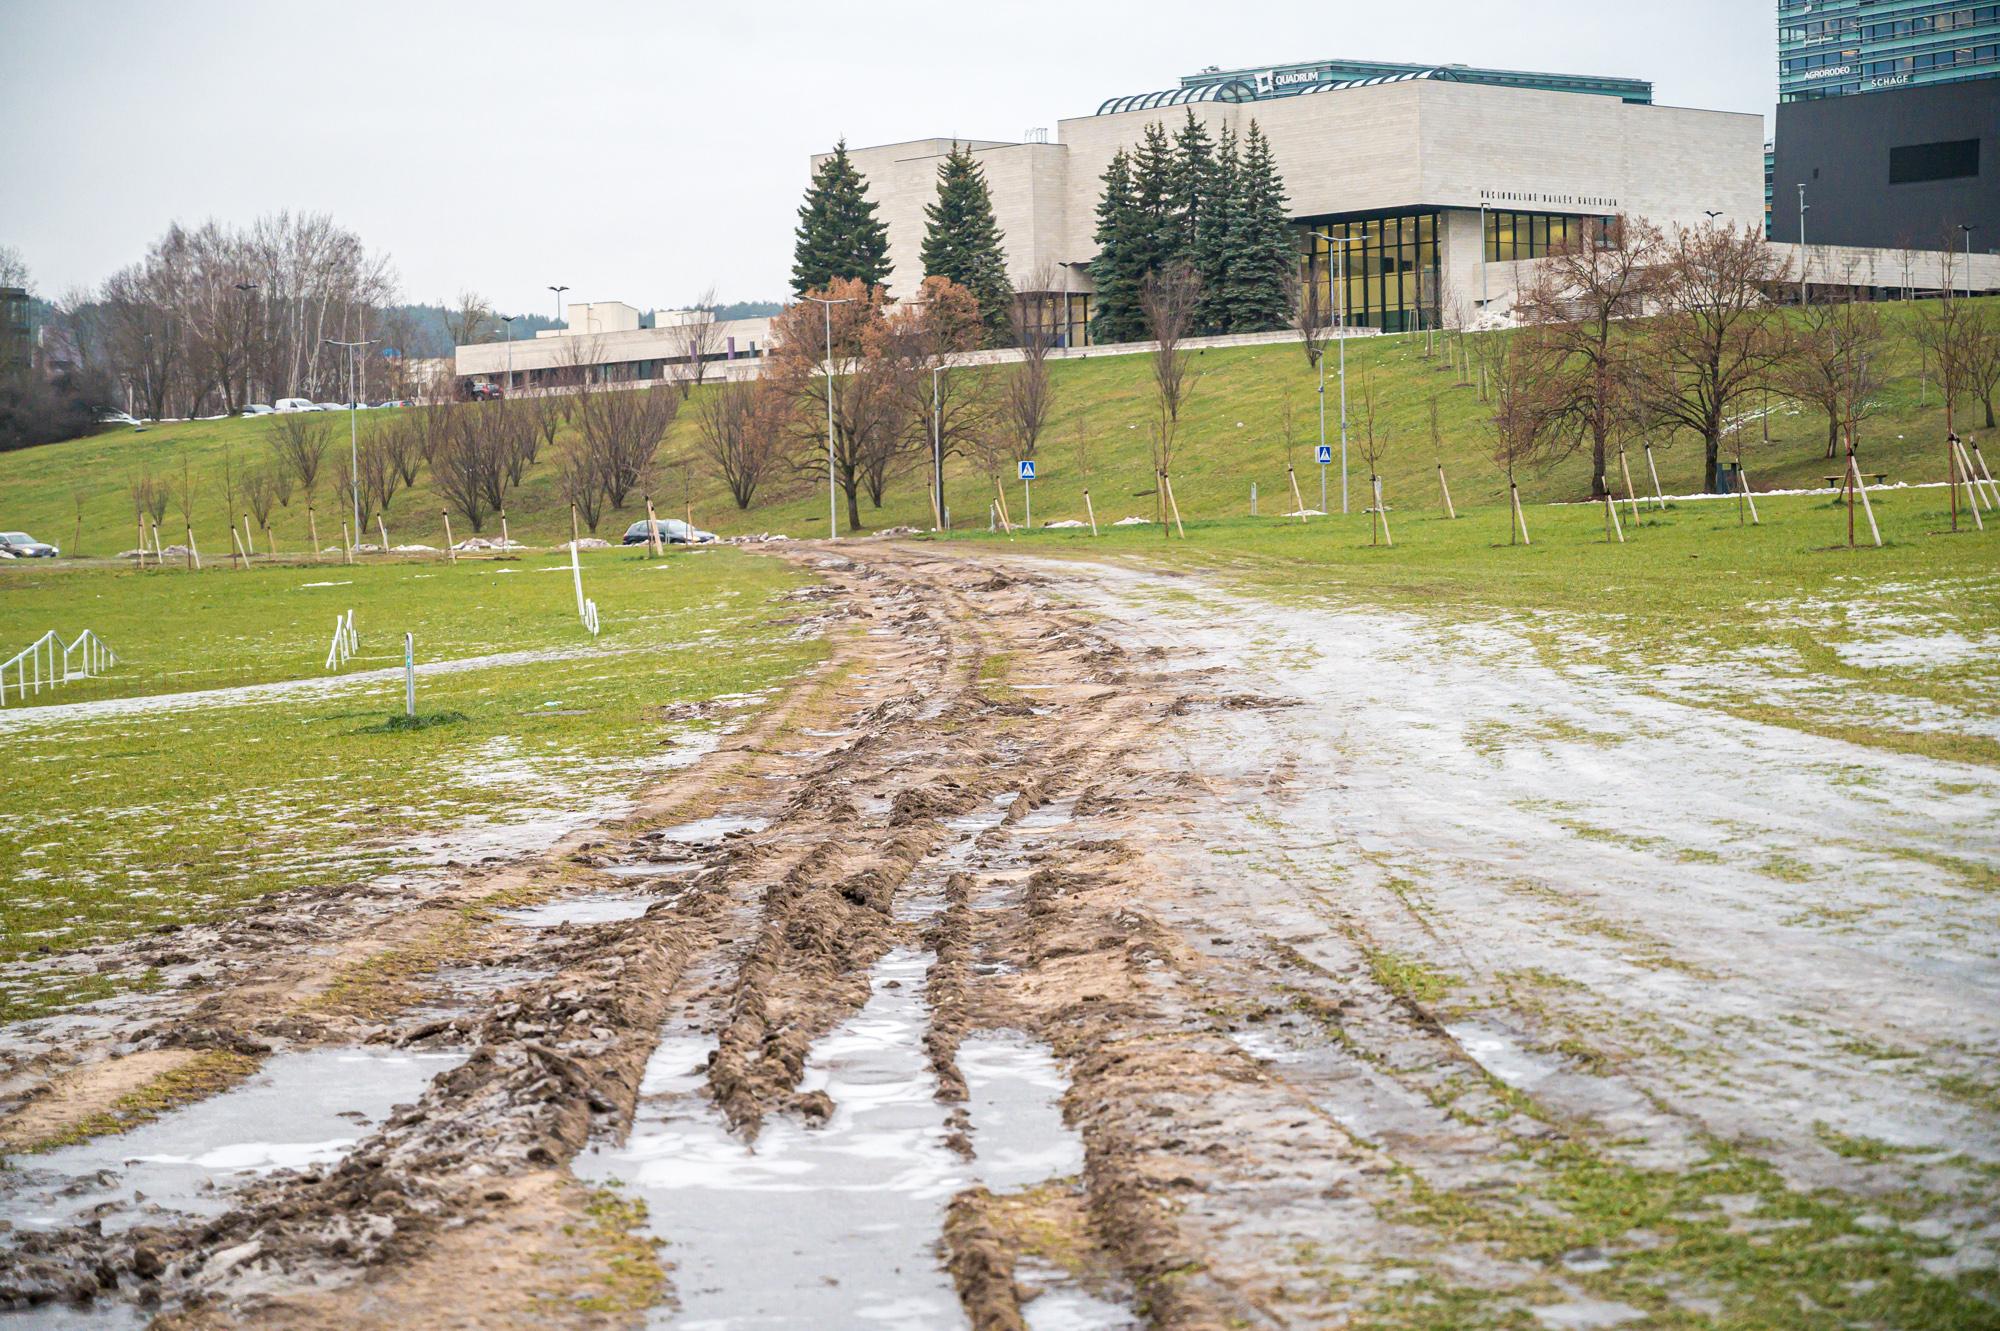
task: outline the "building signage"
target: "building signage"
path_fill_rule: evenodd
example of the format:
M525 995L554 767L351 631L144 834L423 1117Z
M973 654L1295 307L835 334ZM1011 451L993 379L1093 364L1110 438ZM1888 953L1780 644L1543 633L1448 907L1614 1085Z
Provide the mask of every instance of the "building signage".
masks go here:
M1911 77L1907 74L1897 74L1870 80L1863 86L1870 89L1876 89L1907 84Z
M1583 194L1491 190L1482 188L1479 192L1481 203L1489 205L1549 205L1615 211L1619 208L1619 200L1614 196L1599 196Z
M1793 76L1795 80L1801 82L1819 80L1849 75L1854 72L1852 66L1844 64L1803 73Z
M1276 71L1272 77L1272 84L1276 89L1320 82L1321 71L1317 70Z

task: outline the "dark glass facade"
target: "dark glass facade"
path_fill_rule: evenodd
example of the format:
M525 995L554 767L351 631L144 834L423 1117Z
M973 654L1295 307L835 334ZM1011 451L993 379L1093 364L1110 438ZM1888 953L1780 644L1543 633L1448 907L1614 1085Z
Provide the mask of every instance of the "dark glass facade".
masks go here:
M1907 86L1954 82L2000 75L2000 3L1975 3L1970 0L1779 0L1779 53L1780 101L1786 103Z
M1430 211L1413 211L1365 218L1310 219L1300 224L1302 276L1328 323L1344 319L1348 326L1377 328L1388 333L1436 326L1438 305L1440 214ZM1336 286L1343 239L1346 257L1344 301Z
M1485 260L1491 262L1538 259L1567 246L1572 246L1586 236L1599 243L1603 240L1606 218L1488 210L1485 223Z

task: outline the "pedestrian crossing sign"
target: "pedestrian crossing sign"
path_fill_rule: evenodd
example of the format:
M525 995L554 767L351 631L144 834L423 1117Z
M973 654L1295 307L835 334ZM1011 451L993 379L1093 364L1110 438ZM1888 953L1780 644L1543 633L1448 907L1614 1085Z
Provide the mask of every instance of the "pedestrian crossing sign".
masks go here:
M1036 478L1036 463L1032 460L1022 460L1018 462L1019 479L1023 481L1030 481Z
M1316 447L1316 462L1322 466L1330 465L1332 461L1332 446L1323 444Z

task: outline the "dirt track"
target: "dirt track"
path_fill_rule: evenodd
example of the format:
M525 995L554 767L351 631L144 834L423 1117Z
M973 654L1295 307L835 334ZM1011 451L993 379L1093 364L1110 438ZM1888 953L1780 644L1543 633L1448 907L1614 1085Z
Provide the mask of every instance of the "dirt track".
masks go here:
M699 1243L661 1223L660 1266L608 1190L626 1135L753 1144L774 1165L835 1136L877 1090L825 1072L827 1041L873 1035L884 1068L901 1049L941 1122L918 1130L930 1183L859 1173L849 1201L804 1187L784 1207L840 1213L887 1188L939 1244L934 1273L825 1269L821 1325L850 1325L866 1288L871 1325L945 1326L923 1290L948 1280L974 1327L1020 1328L1068 1293L1161 1327L1319 1326L1461 1291L1604 1325L1626 1315L1588 1276L1630 1236L1608 1230L1598 1253L1552 1255L1521 1236L1578 1156L1652 1177L1714 1167L1716 1143L1749 1150L1784 1183L1864 1195L1921 1186L1956 1271L1991 1264L1980 1226L2000 1148L1993 1115L1936 1092L1935 1080L1991 1068L2000 996L1991 935L1968 937L1953 863L1978 862L1998 793L1990 777L1778 734L1727 741L1685 733L1689 708L1555 685L1519 662L1478 674L1468 656L1510 661L1505 643L1444 640L1398 620L1280 615L1177 580L969 559L916 546L796 551L826 582L801 608L839 635L835 667L616 826L597 829L532 862L477 865L422 901L355 887L272 899L222 925L142 941L135 950L203 957L212 980L39 1044L19 1043L1 1091L0 1143L58 1138L124 1093L176 1073L226 1086L278 1050L435 1049L445 1065L412 1108L370 1122L339 1158L254 1177L193 1219L119 1202L0 1247L0 1298L105 1296L164 1308L168 1326L632 1326L652 1303L728 1307L736 1291L698 1288ZM976 1037L1001 1030L1051 1052L1084 1167L1023 1189L979 1186L982 1155L1007 1126L982 1108ZM653 898L639 917L534 929L499 910L611 894ZM1805 815L1772 774L1817 762L1866 771ZM1888 1179L1825 1144L1843 1134L1926 1151ZM1696 777L1731 810L1729 827L1656 804ZM1821 876L1807 888L1711 849L1751 844ZM1700 1280L1660 1286L1660 1307L1696 1314L1731 1291ZM772 1243L769 1282L805 1260ZM1443 1198L1479 1198L1490 1213L1470 1222ZM1842 998L1860 980L1875 997L1865 1012ZM1818 845L1831 824L1864 844Z

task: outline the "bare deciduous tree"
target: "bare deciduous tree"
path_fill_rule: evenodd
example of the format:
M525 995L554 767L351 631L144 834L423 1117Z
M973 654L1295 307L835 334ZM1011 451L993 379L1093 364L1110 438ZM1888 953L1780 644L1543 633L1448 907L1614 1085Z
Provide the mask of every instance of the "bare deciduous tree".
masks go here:
M1818 303L1800 310L1790 334L1788 354L1777 368L1776 384L1787 397L1821 412L1828 418L1824 457L1831 459L1839 454L1843 428L1869 414L1869 400L1880 386L1870 365L1878 360L1882 339L1879 319L1871 304L1856 302ZM1862 402L1851 402L1848 397L1858 386L1864 389Z
M1192 329L1201 298L1201 280L1186 263L1174 263L1148 276L1142 284L1139 303L1149 338L1156 344L1149 360L1155 389L1156 418L1152 430L1153 458L1156 474L1170 476L1180 416L1190 386L1187 378L1190 356L1183 344ZM1164 494L1158 503L1164 516Z
M310 505L313 499L331 434L331 424L323 414L314 412L283 412L268 417L267 437L277 465L285 469L296 482Z
M671 325L671 355L667 363L667 374L685 401L704 381L708 362L721 351L722 335L715 316L715 288L711 285L688 310L677 313L679 321Z
M585 383L578 390L575 418L579 435L592 458L591 466L612 509L623 509L627 497L644 486L663 438L678 413L680 398L672 389L623 389Z
M1704 486L1713 486L1725 424L1754 393L1764 388L1787 351L1764 293L1787 282L1791 268L1768 244L1760 229L1711 226L1677 231L1659 289L1664 314L1653 320L1641 353L1649 394L1663 416L1682 425L1703 440L1705 461Z
M830 456L836 484L846 497L850 530L860 530L859 497L872 462L903 445L905 420L895 383L880 353L886 326L883 291L853 279L836 279L812 295L841 302L830 307L831 344L827 333L828 313L810 299L787 306L772 325L773 354L767 372L796 405L790 415L800 447L796 462L805 472L824 471ZM833 422L831 441L825 433L830 399ZM830 344L833 369L831 380L824 370Z
M507 458L511 443L479 410L496 404L482 403L456 407L442 414L440 437L431 461L433 489L463 515L475 533L481 531L486 517L500 507L500 498L504 498Z
M739 509L747 510L763 480L779 461L783 434L790 423L783 418L789 405L773 387L761 381L735 381L722 384L696 402L695 411L699 446L723 477Z
M1033 458L1052 411L1055 393L1047 359L1055 341L1055 327L1024 299L1017 299L1010 312L1011 331L1022 358L1010 367L1002 380L998 410L1015 445L1017 459ZM1044 286L1053 284L1045 275L1036 279Z
M1964 298L1957 281L1957 258L1949 232L1941 241L1939 260L1940 285L1937 299L1922 302L1912 331L1930 366L1935 367L1942 393L1948 434L1956 431L1955 402L1968 388L1969 368L1974 355L1972 303Z

